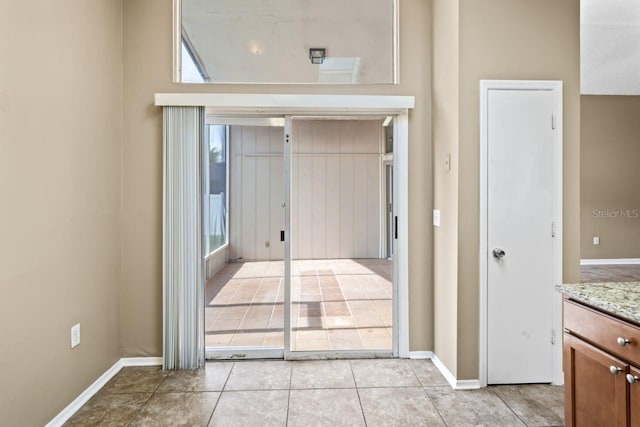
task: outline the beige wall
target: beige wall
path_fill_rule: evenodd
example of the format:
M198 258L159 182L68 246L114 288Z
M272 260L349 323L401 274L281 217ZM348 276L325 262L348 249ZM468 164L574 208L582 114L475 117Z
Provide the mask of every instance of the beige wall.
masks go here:
M453 240L457 238L457 284L450 259L436 259L435 272L446 272L445 283L438 283L443 279L437 275L435 287L452 289L457 285L457 308L447 305L446 309L457 311L457 326L442 326L436 316L436 355L444 348L447 353L445 364L460 379L478 378L479 209L479 79L539 79L562 80L564 84L564 225L563 255L564 281L579 280L579 259L580 237L579 218L580 198L580 117L579 76L579 0L556 1L552 0L531 1L495 0L457 0L459 4L459 23L449 25L459 25L459 132L457 161L452 162L452 173L458 174L457 233L442 234L445 242L435 242L443 247L456 244ZM434 174L436 204L442 199L446 200L445 187L437 184L447 180L447 173L439 168L437 156ZM450 120L444 117L434 123L434 129L449 125ZM454 209L451 217L443 215L443 222L455 220ZM439 85L437 79L434 84L434 93L438 93ZM438 341L440 335L445 340L456 340L455 343ZM455 348L454 361L448 353ZM437 136L434 142L436 148L440 145ZM457 333L449 333L457 327Z
M410 113L409 186L410 254L409 258L411 350L430 350L433 344L432 285L432 238L429 218L432 206L432 192L430 108L431 62L429 52L431 44L430 2L422 0L400 0L400 85L348 86L207 85L180 85L172 83L172 0L129 0L124 3L124 98L122 284L122 343L125 356L161 355L161 332L162 326L161 297L162 148L161 110L153 106L153 95L157 92L220 92L299 93L416 95L416 108Z
M433 0L433 90L432 107L433 111L434 195L434 208L441 210L441 227L434 227L434 349L436 354L455 376L457 369L457 342L454 338L457 333L457 308L458 290L457 286L458 216L458 187L459 81L459 11L458 0ZM446 171L444 163L445 155L450 155L451 163L451 171ZM427 214L425 221L431 223L431 215Z
M566 281L579 280L579 251L580 239L579 216L580 163L579 30L580 0L567 0L559 2L554 0L522 1L504 0L461 0L460 20L460 161L459 210L465 214L459 216L458 305L458 379L478 378L478 309L479 185L479 79L519 79L562 80L564 84L563 139L564 148L563 259L563 276Z
M586 259L601 259L640 258L640 191L638 187L640 180L640 96L581 96L581 103L581 243L581 258ZM621 217L619 210L630 211L631 217ZM593 245L593 236L600 236L600 246Z
M0 198L0 288L4 291L0 303L0 328L3 344L0 359L2 374L0 390L0 424L8 426L43 426L120 358L120 234L122 78L122 10L120 1L56 2L43 0L4 1L0 6ZM81 322L81 345L70 349L70 327Z

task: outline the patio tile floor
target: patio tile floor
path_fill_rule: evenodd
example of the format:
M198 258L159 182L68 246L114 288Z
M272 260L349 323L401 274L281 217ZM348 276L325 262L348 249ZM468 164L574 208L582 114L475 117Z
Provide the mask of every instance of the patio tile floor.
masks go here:
M292 262L292 351L349 350L392 350L392 261L384 259L339 259L335 260L302 260ZM282 347L284 340L283 326L284 322L284 264L280 261L230 263L206 283L206 347Z

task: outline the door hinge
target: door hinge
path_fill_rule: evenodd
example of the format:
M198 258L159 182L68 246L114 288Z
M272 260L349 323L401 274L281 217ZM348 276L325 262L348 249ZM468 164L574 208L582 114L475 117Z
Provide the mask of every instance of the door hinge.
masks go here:
M552 114L551 117L551 127L554 131L556 128L556 118L554 114Z
M551 237L555 237L556 235L556 224L557 223L553 222L551 224Z
M555 329L552 329L551 332L551 344L554 345L555 345L556 339L556 334Z

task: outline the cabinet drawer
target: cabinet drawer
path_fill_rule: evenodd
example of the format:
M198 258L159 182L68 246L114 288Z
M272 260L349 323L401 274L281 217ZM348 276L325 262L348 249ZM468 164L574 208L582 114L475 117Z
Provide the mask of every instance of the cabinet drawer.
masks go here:
M610 316L601 313L572 301L565 300L563 305L564 311L564 326L570 333L590 342L606 351L619 357L635 365L640 367L640 328ZM619 338L630 341L622 345L617 342Z

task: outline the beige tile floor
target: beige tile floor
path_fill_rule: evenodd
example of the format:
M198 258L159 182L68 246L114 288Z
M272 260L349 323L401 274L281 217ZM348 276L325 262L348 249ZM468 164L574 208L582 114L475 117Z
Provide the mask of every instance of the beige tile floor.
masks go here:
M563 388L546 385L497 386L471 391L454 391L429 360L371 359L367 360L277 361L208 362L205 369L197 371L163 371L158 367L124 368L67 422L68 426L241 426L370 426L563 426Z
M595 266L581 266L581 282L617 282L640 281L640 265L597 265Z
M392 261L381 259L339 259L335 260L302 260L292 262L292 351L351 350L392 350ZM284 295L283 262L261 262L230 263L206 283L206 347L282 347L284 340Z

